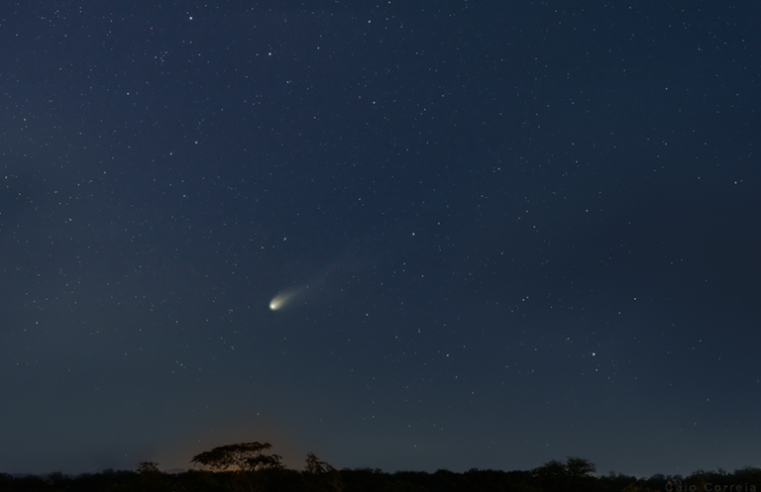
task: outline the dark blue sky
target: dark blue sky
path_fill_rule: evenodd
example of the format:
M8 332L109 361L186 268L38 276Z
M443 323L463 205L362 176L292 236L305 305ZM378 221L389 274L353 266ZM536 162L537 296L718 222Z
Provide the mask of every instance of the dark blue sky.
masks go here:
M6 2L0 9L0 290L0 472L78 472L157 461L163 469L187 468L193 455L221 444L265 439L296 468L310 450L335 466L410 470L525 469L572 455L590 459L600 471L643 475L759 465L761 371L758 364L761 231L760 8L753 2L476 2L459 0L428 2L168 2ZM273 312L269 303L279 293L290 300Z

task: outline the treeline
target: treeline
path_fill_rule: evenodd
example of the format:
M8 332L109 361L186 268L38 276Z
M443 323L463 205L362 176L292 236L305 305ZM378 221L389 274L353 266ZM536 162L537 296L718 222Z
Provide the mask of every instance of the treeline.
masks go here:
M697 471L688 476L667 476L659 474L648 478L639 478L611 473L605 476L595 476L595 467L590 461L579 458L568 458L565 462L551 461L540 467L527 471L471 470L461 473L439 470L434 473L420 472L404 472L386 473L378 469L347 469L337 470L310 453L303 472L281 466L280 456L263 452L271 447L266 443L243 443L216 448L194 457L192 462L203 467L176 474L160 472L156 463L142 461L135 471L106 470L100 473L71 476L60 473L53 473L42 476L15 477L0 473L0 492L217 492L236 491L259 492L271 491L284 492L473 492L656 492L761 492L761 468L744 468L731 473L724 471Z

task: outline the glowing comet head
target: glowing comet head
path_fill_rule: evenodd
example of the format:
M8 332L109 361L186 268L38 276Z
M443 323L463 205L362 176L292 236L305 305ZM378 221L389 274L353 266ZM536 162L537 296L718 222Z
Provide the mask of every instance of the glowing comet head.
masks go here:
M270 310L275 311L282 309L284 307L300 294L303 290L303 287L295 290L283 292L277 295L270 301L269 306Z

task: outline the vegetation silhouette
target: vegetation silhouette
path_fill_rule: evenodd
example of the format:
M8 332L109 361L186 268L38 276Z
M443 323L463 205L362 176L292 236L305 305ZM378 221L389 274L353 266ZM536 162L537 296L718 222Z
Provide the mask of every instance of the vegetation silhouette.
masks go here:
M270 443L249 442L220 446L194 456L191 462L205 466L216 472L231 470L242 473L251 472L263 469L282 469L282 457L275 454L263 454L272 447Z
M747 467L732 472L699 470L688 476L656 474L648 478L639 478L620 474L596 475L595 464L585 459L570 456L565 462L552 460L532 470L511 471L470 469L463 474L441 469L434 473L406 471L390 473L368 468L338 470L312 453L307 455L304 471L284 468L280 455L269 453L270 443L249 442L220 446L194 456L191 461L195 468L175 474L161 472L157 463L149 461L138 462L135 471L106 470L100 473L71 476L58 472L40 476L16 476L0 473L0 492L302 492L527 492L719 492L761 492L761 468Z

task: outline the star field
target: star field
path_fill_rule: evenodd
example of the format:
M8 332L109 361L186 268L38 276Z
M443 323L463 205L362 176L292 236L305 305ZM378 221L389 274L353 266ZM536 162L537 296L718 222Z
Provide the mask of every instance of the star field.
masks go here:
M761 204L759 179L758 8L746 3L623 4L542 2L486 3L459 1L410 3L323 2L54 5L44 2L13 2L0 9L0 181L0 388L3 392L0 473L89 472L154 460L164 469L189 468L191 456L225 443L268 440L289 466L299 467L307 450L336 466L408 470L527 469L576 455L594 461L598 470L643 475L759 465L757 413L761 376L757 366Z

